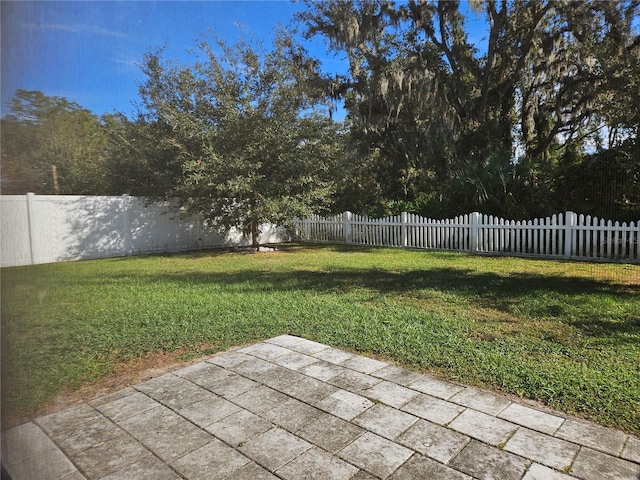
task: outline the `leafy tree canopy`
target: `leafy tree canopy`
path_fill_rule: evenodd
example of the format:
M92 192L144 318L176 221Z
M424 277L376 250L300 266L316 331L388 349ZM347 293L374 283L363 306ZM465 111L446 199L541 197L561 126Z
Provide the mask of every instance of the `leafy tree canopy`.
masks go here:
M503 214L517 204L531 215L543 212L527 198L554 193L553 179L567 147L572 152L637 144L640 107L640 38L633 28L638 19L638 0L614 2L553 0L471 1L477 13L485 18L489 29L483 50L470 43L459 1L306 0L308 9L299 15L310 37L319 35L327 39L332 50L344 53L349 61L349 74L327 79L328 92L344 100L353 122L352 132L367 149L380 151L387 179L383 184L383 195L391 199L415 201L429 191L432 199L444 199L427 206L433 211L481 208L490 200L505 206ZM512 189L496 197L489 193ZM466 187L460 190L460 179L465 179Z
M9 103L9 114L2 119L1 151L2 171L2 194L23 194L29 192L44 194L99 194L108 192L107 170L105 152L105 139L100 119L90 111L64 98L47 96L37 91L18 90Z
M221 227L240 226L256 240L261 222L278 222L312 212L353 210L373 216L408 211L442 217L476 210L513 217L533 217L566 210L637 220L640 210L638 182L640 113L640 0L615 1L527 0L470 1L476 13L487 21L485 44L472 45L459 1L306 0L307 10L298 14L308 37L318 35L327 40L330 49L345 56L350 66L346 75L321 74L320 65L288 33L278 32L270 48L244 41L231 46L204 36L185 65L165 60L162 50L148 52L141 65L146 78L140 89L140 111L134 120L120 114L97 116L66 99L20 90L9 104L10 112L2 121L2 193L18 193L131 194L157 198L176 198L186 214L196 214ZM349 116L343 124L332 122L325 112L331 101L343 100ZM54 164L59 186L54 186Z
M296 216L322 210L331 203L334 185L332 165L339 157L340 126L319 112L318 65L286 33L276 35L274 50L266 52L259 46L243 42L229 46L218 40L213 44L204 39L199 44L195 61L189 65L179 65L163 61L161 51L147 53L142 67L147 79L139 90L144 104L146 122L156 127L159 149L177 162L181 170L163 196L179 199L186 214L198 214L213 225L225 228L241 226L246 233L251 233L253 245L258 245L259 225L264 222L282 223Z

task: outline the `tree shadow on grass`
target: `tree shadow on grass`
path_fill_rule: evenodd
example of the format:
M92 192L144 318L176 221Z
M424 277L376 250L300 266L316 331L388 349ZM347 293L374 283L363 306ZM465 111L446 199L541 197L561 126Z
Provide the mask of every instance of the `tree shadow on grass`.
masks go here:
M530 302L531 307L526 313L527 318L556 319L579 329L586 335L596 337L621 337L614 341L637 342L640 335L640 314L629 313L602 315L603 306L596 312L592 312L583 305L586 295L595 297L595 302L636 302L640 312L640 285L620 285L604 280L598 280L567 276L553 276L522 272L505 274L480 272L463 268L446 268L418 269L396 272L378 268L354 268L332 267L329 271L303 269L284 271L241 270L234 272L169 272L162 274L145 274L144 282L164 284L174 282L178 285L203 289L214 285L230 293L308 291L318 293L349 293L357 290L370 291L377 296L399 295L427 301L434 292L458 295L481 306L513 314L522 302ZM200 251L196 256L206 254Z

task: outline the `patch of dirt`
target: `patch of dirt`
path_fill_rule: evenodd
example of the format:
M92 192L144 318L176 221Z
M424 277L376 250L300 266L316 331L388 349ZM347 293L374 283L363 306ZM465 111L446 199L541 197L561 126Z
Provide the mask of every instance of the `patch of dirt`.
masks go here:
M170 352L152 352L146 356L121 363L116 366L113 371L96 381L86 382L77 389L66 389L59 394L54 401L39 410L29 418L9 419L9 426L17 425L38 417L50 414L93 399L116 392L125 388L185 367L211 357L212 353L185 361L181 359L187 350L183 348ZM201 348L206 351L206 344Z

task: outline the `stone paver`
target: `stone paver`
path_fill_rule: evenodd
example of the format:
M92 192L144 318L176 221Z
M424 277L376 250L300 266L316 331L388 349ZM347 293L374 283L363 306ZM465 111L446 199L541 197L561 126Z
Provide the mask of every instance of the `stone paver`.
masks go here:
M568 475L558 471L542 465L534 463L532 464L522 480L570 480L574 478Z
M27 423L3 432L2 437L2 463L13 479L45 480L52 479L57 480L76 473L77 469L73 464L41 429L33 423Z
M377 477L375 477L363 470L359 470L357 474L353 477L352 476L352 480L376 480Z
M267 343L271 343L292 349L292 350L310 355L312 355L329 348L328 346L320 343L299 337L288 335L282 335L266 341Z
M205 428L217 421L230 415L242 411L241 407L221 397L211 394L211 396L204 400L191 404L184 408L178 411L179 414L200 427Z
M2 464L15 480L182 480L215 479L256 480L315 478L363 480L468 479L533 480L640 480L640 439L625 433L522 404L495 393L456 384L296 336L285 335L225 352L189 366L2 432Z
M353 356L340 363L340 365L347 367L366 374L370 374L387 366L387 364L378 360L372 359L367 357L359 356Z
M627 435L619 431L582 421L567 419L562 425L556 433L555 436L572 442L577 443L614 455L619 455L622 451L627 439Z
M210 392L206 389L201 387L186 379L172 374L167 374L162 376L148 381L136 386L136 388L155 400L173 409L178 409L183 408L193 403L206 399L210 396Z
M238 350L239 352L258 357L264 360L274 360L288 354L292 352L288 349L280 346L267 343L259 343L242 348Z
M165 463L159 459L153 456L148 456L143 459L104 477L99 480L179 480L180 476L170 467Z
M288 480L308 479L311 480L324 480L328 479L337 480L347 480L357 473L358 469L354 466L314 446L277 471L277 474Z
M361 392L361 395L374 400L378 401L396 408L400 408L407 403L419 395L419 393L415 391L398 385L388 381L383 381L370 388Z
M281 391L287 389L292 385L308 377L303 374L297 372L286 368L286 367L279 366L275 365L266 375L261 375L257 380L272 388Z
M450 480L472 480L472 477L448 467L431 459L419 455L415 455L395 472L390 478L390 480L420 480L427 479Z
M449 424L449 427L459 432L491 445L497 446L507 441L516 430L518 426L505 421L471 409L467 409L457 417L454 421Z
M295 370L298 370L311 364L321 361L316 358L303 354L295 352L292 352L276 359L275 361L278 365Z
M450 466L470 475L474 477L484 479L507 480L516 480L520 479L531 462L524 458L504 451L492 446L473 440L450 462Z
M210 390L220 396L230 399L242 394L253 388L257 388L260 384L252 380L236 374L231 374L226 377L216 382L208 388Z
M304 427L322 415L322 411L316 408L292 398L265 412L263 416L276 425L284 428L289 431L294 432Z
M353 419L353 423L365 429L392 440L399 436L418 420L416 417L387 406L385 405L377 404L368 409L357 417Z
M127 387L123 389L100 397L99 397L87 402L87 405L100 410L99 406L100 407L107 404L126 397L135 394L139 392L131 387Z
M327 412L345 420L349 421L357 416L372 406L373 402L364 397L352 393L344 390L339 390L316 404L315 406Z
M226 445L219 440L213 439L211 442L183 456L172 463L173 467L186 478L190 480L216 480L226 478L251 461L236 450Z
M438 379L429 375L425 375L410 383L408 387L427 394L446 400L464 389L463 386L458 385Z
M328 384L314 378L313 378L300 374L301 375L289 383L278 387L279 391L283 392L292 397L305 402L312 404L321 400L338 391L337 387Z
M285 368L270 362L253 357L246 356L246 360L227 367L230 371L255 381L261 382L265 379L271 379L275 372L287 370ZM216 358L215 357L208 361L211 362ZM227 372L227 376L231 373Z
M497 415L500 418L524 426L528 428L552 435L557 431L564 421L564 418L521 405L513 403Z
M516 454L530 458L544 465L560 470L568 469L576 455L579 449L578 445L537 432L524 428L520 428L509 440L504 447L505 450Z
M332 453L335 453L345 447L363 434L365 430L351 423L345 421L332 415L324 414L297 432L300 437Z
M240 446L239 450L244 454L271 471L277 470L312 447L312 444L278 427L274 427L266 432L250 440L245 444Z
M61 431L66 430L74 430L80 428L82 424L88 421L101 419L101 416L99 412L86 404L80 404L80 405L36 419L36 423L47 432Z
M465 410L465 408L455 404L424 394L420 394L413 399L408 403L402 407L402 410L413 414L430 421L437 423L441 425L445 425L449 423Z
M381 478L385 478L391 474L413 454L413 451L372 433L367 432L338 453L340 457L370 473Z
M372 375L401 385L406 386L422 377L421 374L393 365L389 365L374 372Z
M606 454L598 451L582 447L575 461L572 466L570 473L584 480L638 480L640 477L640 465L621 459Z
M131 435L160 458L168 462L172 461L212 440L210 435L165 406L160 406L124 420L118 424Z
M114 438L84 451L77 455L72 457L74 462L85 474L91 478L100 478L110 475L153 454L130 435L122 435Z
M220 420L210 425L205 430L231 445L240 445L245 443L260 434L268 430L273 427L272 423L246 410L241 410Z
M326 362L336 364L340 364L346 361L355 357L355 355L351 353L338 349L330 347L331 348L324 349L312 355L315 357Z
M395 440L396 442L413 449L420 453L440 462L446 464L462 450L467 445L470 440L467 436L424 420L420 420Z
M226 477L230 480L278 480L278 478L274 475L254 462L250 462L236 471L234 471L232 477Z
M136 391L133 394L122 397L117 397L108 402L102 403L95 408L111 420L117 422L151 409L160 406L161 404L144 394Z
M449 401L477 410L490 415L496 415L503 411L511 404L511 401L492 393L472 388L465 388L449 398Z
M248 391L234 398L234 403L256 414L258 414L271 409L287 401L290 398L286 395L263 385Z
M229 370L213 364L205 362L201 362L174 372L174 375L178 376L204 388L209 390L216 385L219 381L223 380L231 375Z
M52 440L68 455L73 456L103 442L119 436L124 435L124 431L116 426L113 422L103 417L99 417L83 422L79 428L61 430L55 429L45 429Z
M622 458L638 463L640 463L640 439L633 437L629 437L621 455Z
M211 358L207 360L207 362L216 365L226 368L229 368L244 362L252 358L249 356L240 352L234 351L229 351L222 353L218 354Z
M362 373L348 369L343 368L344 371L328 380L328 383L346 390L348 390L354 393L359 393L381 382L381 379Z
M349 370L343 367L321 360L319 361L301 368L297 370L306 375L323 381L327 381Z

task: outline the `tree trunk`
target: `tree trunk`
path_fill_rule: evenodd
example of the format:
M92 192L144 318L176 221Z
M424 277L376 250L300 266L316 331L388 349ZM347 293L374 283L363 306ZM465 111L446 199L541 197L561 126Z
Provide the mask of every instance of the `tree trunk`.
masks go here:
M258 249L259 247L259 238L258 223L258 219L254 217L251 221L251 231L252 243L252 247Z

